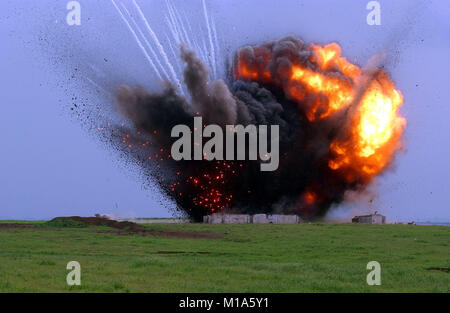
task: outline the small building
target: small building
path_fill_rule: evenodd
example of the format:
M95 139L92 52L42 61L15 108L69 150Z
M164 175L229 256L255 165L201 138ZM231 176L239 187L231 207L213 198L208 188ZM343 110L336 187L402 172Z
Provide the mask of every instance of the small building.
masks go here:
M360 216L356 216L353 218L352 219L352 223L372 224L385 224L386 222L386 217L380 214L376 213L374 214L364 215Z

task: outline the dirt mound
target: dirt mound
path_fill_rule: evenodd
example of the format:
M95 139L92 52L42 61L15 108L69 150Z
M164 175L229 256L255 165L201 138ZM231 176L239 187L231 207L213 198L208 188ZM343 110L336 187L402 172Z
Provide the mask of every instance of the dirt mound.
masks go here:
M222 238L223 234L192 231L176 231L160 230L148 229L138 224L133 222L125 221L120 222L103 217L87 217L74 216L70 217L57 217L50 221L65 221L69 220L71 221L80 222L87 226L107 226L112 228L119 229L115 233L124 235L137 234L143 235L162 236L180 238L188 238L211 239L215 239ZM99 231L104 232L110 233L113 231Z
M120 222L118 221L112 220L102 217L88 217L73 216L69 217L56 217L50 221L59 221L70 220L83 223L87 226L106 226L118 229L125 230L136 231L142 228L137 224L132 222L124 221Z

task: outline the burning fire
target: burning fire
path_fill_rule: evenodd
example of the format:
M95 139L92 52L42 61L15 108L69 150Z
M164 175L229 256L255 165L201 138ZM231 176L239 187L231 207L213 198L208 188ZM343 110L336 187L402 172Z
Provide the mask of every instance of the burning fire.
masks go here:
M300 39L289 36L259 45L242 47L236 54L233 65L234 81L227 85L224 80L209 81L209 70L193 51L181 49L180 53L185 62L184 79L190 99L180 95L171 84L162 93L150 93L140 88L121 87L118 96L121 111L131 122L137 134L123 125L115 131L121 147L155 180L167 196L175 202L178 208L195 220L201 221L203 215L226 210L244 213L269 213L274 211L298 215L311 219L325 215L332 205L342 202L348 190L362 190L379 174L388 168L401 145L401 137L407 121L398 113L404 98L384 69L361 68L341 56L341 48L336 42L323 46L305 43ZM172 144L171 131L176 124L189 125L195 116L202 116L206 124L216 124L222 127L235 124L250 125L279 125L280 167L274 172L260 172L260 161L198 160L175 161L170 154Z
M381 172L392 159L395 151L399 149L401 144L400 140L406 120L398 114L398 110L404 101L400 91L396 90L394 85L385 72L378 72L364 93L358 105L358 111L352 123L351 137L346 140L332 142L330 149L334 153L335 157L329 160L329 167L334 170L343 170L347 171L348 181L352 181L358 178L369 180Z
M345 138L339 138L332 141L329 147L330 153L328 164L329 168L343 176L348 183L369 182L387 166L393 158L394 154L401 146L400 139L407 121L399 113L399 109L403 102L403 97L400 91L396 89L394 84L387 73L383 70L370 71L362 69L341 56L341 48L336 42L323 46L311 44L307 49L310 53L308 59L303 62L299 62L294 58L290 58L292 65L289 70L276 72L270 71L272 59L268 49L258 48L254 49L255 56L250 59L242 51L238 56L238 60L235 64L235 78L254 81L264 84L273 84L281 87L288 97L302 107L305 115L310 122L317 122L324 119L331 118L339 113L346 114L345 110L351 110L355 112L351 117L350 124L351 130ZM307 193L306 197L309 203L312 199ZM252 61L258 59L258 64Z

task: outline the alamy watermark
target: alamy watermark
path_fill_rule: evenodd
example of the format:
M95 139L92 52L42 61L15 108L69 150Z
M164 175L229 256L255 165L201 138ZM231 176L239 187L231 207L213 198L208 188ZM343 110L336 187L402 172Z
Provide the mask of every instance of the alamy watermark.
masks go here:
M81 266L79 262L75 261L71 261L67 264L66 269L68 270L72 270L67 274L66 279L66 281L68 286L80 286L81 284Z
M379 262L375 261L371 261L367 264L366 269L368 270L372 270L367 274L366 281L369 286L380 285L381 285L381 266Z
M366 20L367 24L372 26L375 25L381 25L381 7L379 2L377 1L371 1L367 3L366 9L370 11L367 16Z
M69 26L80 26L81 24L81 4L77 1L69 1L66 6L66 9L70 11L66 14L66 21Z
M245 160L248 154L248 160L258 160L258 155L261 162L260 167L261 171L274 171L278 168L279 162L279 125L270 125L270 152L269 149L268 137L269 133L268 125L248 125L244 127L243 125L225 125L225 139L221 125L213 125L203 126L202 117L194 117L194 128L193 133L187 125L177 125L172 128L171 137L180 138L173 143L171 150L172 158L177 161L182 160L191 160L193 151L193 160ZM203 145L203 137L211 138ZM191 147L193 141L193 150ZM246 144L248 141L248 150Z

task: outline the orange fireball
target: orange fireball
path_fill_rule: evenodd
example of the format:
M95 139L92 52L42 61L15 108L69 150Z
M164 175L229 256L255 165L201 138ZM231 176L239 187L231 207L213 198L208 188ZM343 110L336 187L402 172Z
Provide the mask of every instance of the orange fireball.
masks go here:
M350 131L345 133L344 139L338 136L330 144L329 169L343 176L348 183L366 183L385 169L392 160L396 151L401 147L401 138L406 121L399 113L399 109L403 103L403 96L384 70L364 70L341 56L341 48L336 42L323 46L311 44L305 50L310 52L307 59L292 55L272 56L271 44L253 49L251 58L242 53L238 57L238 61L235 65L235 78L280 86L290 99L299 104L308 120L313 123L330 118L342 111L349 115L345 127L351 127ZM290 66L285 65L288 58Z
M382 71L378 71L363 94L360 101L357 104L357 109L352 121L351 137L344 140L332 142L330 149L335 156L329 160L329 167L334 170L342 170L348 177L347 181L357 180L357 179L365 181L369 180L382 171L389 163L392 159L395 153L401 146L400 138L407 121L400 115L398 111L403 102L403 97L400 91L396 89L386 72Z

